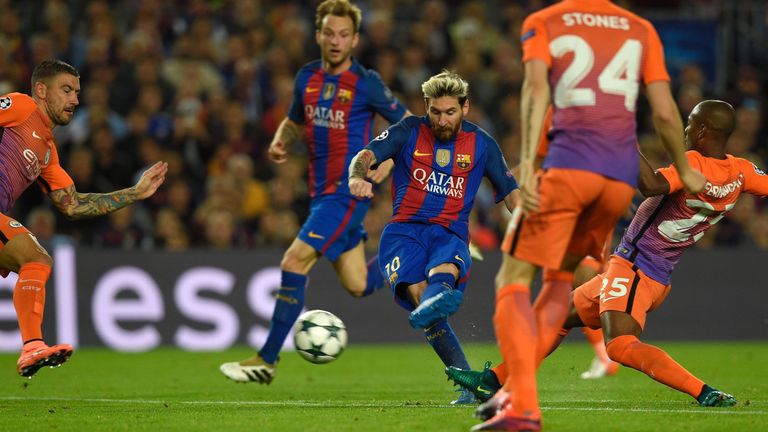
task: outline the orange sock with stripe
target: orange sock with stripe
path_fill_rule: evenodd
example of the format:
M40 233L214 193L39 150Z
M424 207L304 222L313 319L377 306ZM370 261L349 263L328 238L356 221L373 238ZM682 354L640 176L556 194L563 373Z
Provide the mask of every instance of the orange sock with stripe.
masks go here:
M28 263L21 266L18 275L18 279L14 289L13 299L23 343L42 341L42 324L45 301L45 286L51 272L51 266L39 263Z
M583 327L582 330L588 341L592 346L594 350L595 354L602 363L606 365L610 364L612 361L608 355L605 345L603 335L601 329L592 329L588 327Z
M511 284L503 287L496 293L496 311L494 315L494 324L499 347L505 362L508 374L504 384L504 390L511 392L511 399L513 410L513 414L530 418L540 418L536 381L536 354L534 350L538 339L538 333L530 302L530 290L528 286L520 284Z
M700 394L704 383L671 358L668 354L659 348L642 342L637 337L630 335L623 335L612 340L607 346L607 352L611 359L629 367L639 370L658 382L690 395L695 398Z
M543 274L543 286L533 306L533 310L538 329L537 356L537 365L551 352L566 319L570 308L572 285L574 277L573 273L555 270L545 270Z

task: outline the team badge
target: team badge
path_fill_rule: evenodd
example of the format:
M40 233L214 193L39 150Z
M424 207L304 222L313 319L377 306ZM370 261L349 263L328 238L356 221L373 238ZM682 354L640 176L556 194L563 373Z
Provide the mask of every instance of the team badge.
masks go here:
M445 167L450 164L451 157L451 153L450 150L446 149L438 149L435 157L437 164L441 167Z
M343 89L339 89L337 97L338 102L341 104L346 104L350 102L352 98L352 92L351 90Z
M12 99L9 97L2 97L4 98L0 98L0 109L5 110L6 110L11 107L12 103Z
M14 228L21 228L22 226L23 225L15 220L10 220L9 223L10 226Z
M323 85L323 90L322 94L323 100L330 100L334 95L336 89L336 85L332 83L327 83Z
M462 169L466 169L470 167L471 163L472 163L470 154L457 154L456 159L457 166Z

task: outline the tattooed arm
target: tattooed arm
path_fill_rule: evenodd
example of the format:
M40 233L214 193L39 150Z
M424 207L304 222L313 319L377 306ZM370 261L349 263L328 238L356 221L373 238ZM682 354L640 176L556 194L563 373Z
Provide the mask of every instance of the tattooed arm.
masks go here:
M48 195L55 205L68 219L79 219L93 217L107 214L134 203L139 200L145 199L153 195L160 185L164 182L168 167L166 162L158 162L144 172L138 182L132 187L109 193L80 193L76 191L74 186L51 191Z
M369 198L373 197L372 188L372 184L364 179L370 167L376 163L376 159L374 154L371 150L363 149L351 161L349 169L349 188L351 193L355 196L363 198Z
M548 66L542 60L530 60L525 63L525 76L521 91L521 141L520 176L519 181L523 208L527 211L538 211L539 202L535 172L536 151L547 107L550 103L550 88L548 80Z
M286 117L281 123L270 145L268 152L270 160L276 163L284 163L287 159L287 154L288 148L301 138L302 132L302 126Z

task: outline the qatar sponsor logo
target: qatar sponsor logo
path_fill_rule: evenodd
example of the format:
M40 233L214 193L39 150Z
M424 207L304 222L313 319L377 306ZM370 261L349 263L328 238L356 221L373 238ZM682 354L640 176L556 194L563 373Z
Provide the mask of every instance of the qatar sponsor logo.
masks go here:
M305 105L305 115L308 122L315 126L323 127L331 129L337 129L341 130L346 129L345 120L345 115L344 111L331 109L326 107L316 107L312 105Z
M465 178L432 171L429 172L422 168L417 168L412 171L412 178L421 185L421 189L428 192L443 196L451 197L460 199L464 197L464 190Z

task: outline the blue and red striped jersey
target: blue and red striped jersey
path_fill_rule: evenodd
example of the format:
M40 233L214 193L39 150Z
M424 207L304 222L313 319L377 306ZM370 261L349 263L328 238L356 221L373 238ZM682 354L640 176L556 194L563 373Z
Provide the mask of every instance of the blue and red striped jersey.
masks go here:
M309 147L309 180L311 197L337 193L349 195L347 179L349 165L352 159L373 137L373 120L377 112L391 123L399 121L406 114L406 109L390 91L376 72L365 68L353 59L351 68L335 76L326 73L320 60L309 63L300 69L295 79L293 98L288 114L289 120L304 124L304 138Z
M392 126L368 144L367 148L374 153L377 163L392 158L395 162L392 180L393 208L392 222L412 222L435 223L446 227L468 241L468 220L475 198L483 177L488 177L496 192L496 202L501 201L518 186L508 167L498 144L488 133L471 122L463 121L459 132L451 141L442 142L437 139L426 116L422 117L410 116Z

